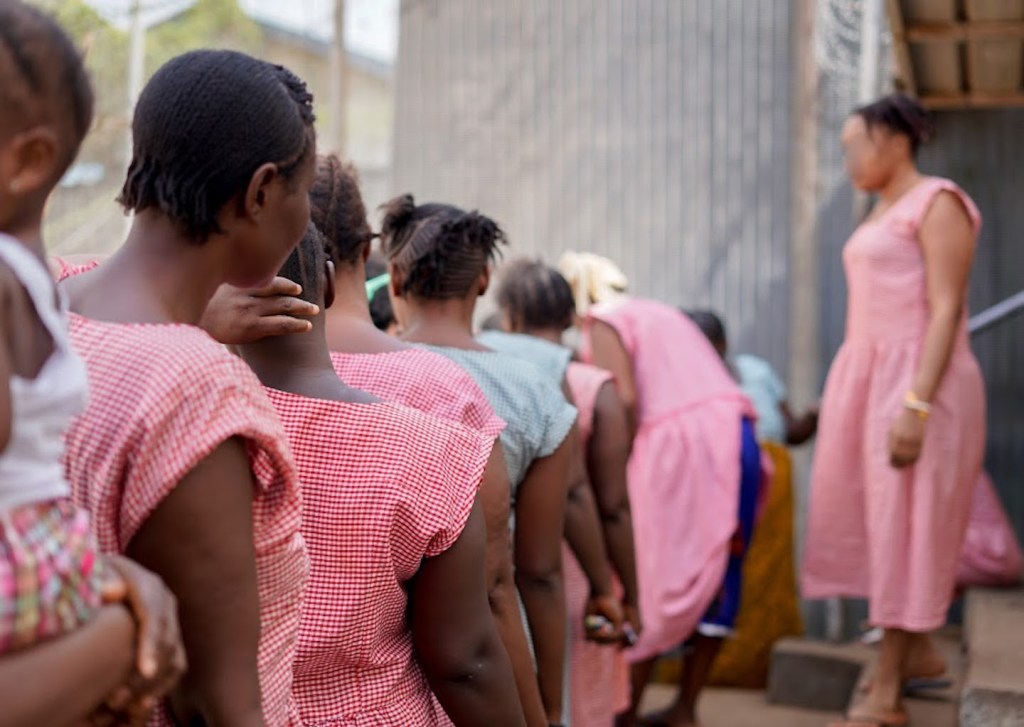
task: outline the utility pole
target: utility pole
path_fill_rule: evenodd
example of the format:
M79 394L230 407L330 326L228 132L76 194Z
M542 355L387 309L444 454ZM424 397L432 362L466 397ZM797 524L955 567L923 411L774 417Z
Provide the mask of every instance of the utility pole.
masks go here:
M330 49L328 78L329 82L328 101L330 112L328 143L339 156L344 159L346 154L348 126L347 122L348 102L348 94L347 51L345 45L345 0L334 0L333 14L334 36Z
M125 142L126 153L124 167L126 172L133 156L132 122L136 103L142 89L144 71L145 51L145 31L142 14L143 6L143 0L132 0L130 14L129 57L125 114L126 121ZM131 227L131 216L126 216L125 221L125 237Z
M128 151L126 164L130 162L132 154L132 144L130 127L136 102L141 91L143 82L145 51L145 31L142 15L142 0L132 0L130 12L129 61L127 79L127 90L125 114L128 121L127 144Z

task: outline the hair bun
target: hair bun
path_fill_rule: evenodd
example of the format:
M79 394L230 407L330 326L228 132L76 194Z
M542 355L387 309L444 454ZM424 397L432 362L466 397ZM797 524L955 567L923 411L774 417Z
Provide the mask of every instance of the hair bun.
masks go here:
M393 237L395 233L407 226L411 221L417 207L412 194L404 194L389 201L382 206L384 213L381 229L381 235L387 237Z

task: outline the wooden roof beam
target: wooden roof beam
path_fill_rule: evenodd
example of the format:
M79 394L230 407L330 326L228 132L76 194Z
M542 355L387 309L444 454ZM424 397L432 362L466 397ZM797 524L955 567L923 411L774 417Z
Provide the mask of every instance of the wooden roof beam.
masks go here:
M887 0L887 8L889 24L893 42L893 49L897 79L902 91L915 96L917 92L913 66L906 37L902 13L899 0Z
M941 42L963 42L971 40L1024 40L1024 22L1016 21L976 21L972 22L936 23L917 23L904 27L904 37L912 43Z

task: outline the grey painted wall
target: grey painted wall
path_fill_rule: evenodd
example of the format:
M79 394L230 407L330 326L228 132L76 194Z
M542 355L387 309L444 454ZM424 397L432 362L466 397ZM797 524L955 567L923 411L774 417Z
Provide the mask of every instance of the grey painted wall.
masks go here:
M614 257L629 275L634 293L682 305L712 306L724 312L736 347L769 357L781 371L787 370L788 253L790 229L791 85L793 69L792 2L636 0L443 0L413 0L402 9L393 190L482 209L508 228L515 254L539 255L553 262L563 250L584 249Z

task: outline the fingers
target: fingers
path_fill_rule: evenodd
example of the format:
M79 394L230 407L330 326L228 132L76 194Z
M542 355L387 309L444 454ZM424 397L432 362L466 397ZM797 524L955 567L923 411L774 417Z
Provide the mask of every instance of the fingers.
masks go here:
M294 282L281 276L276 276L267 287L247 291L250 296L262 298L264 297L283 296L298 297L302 291L301 286Z
M266 317L261 317L251 322L247 332L246 340L253 341L265 338L307 332L313 328L310 321L285 315L273 315Z

